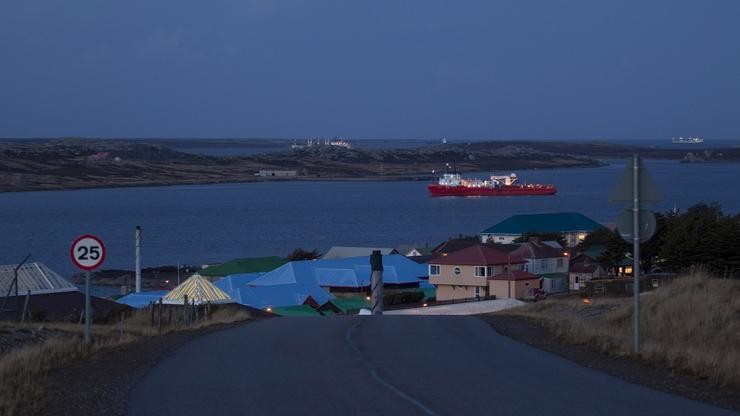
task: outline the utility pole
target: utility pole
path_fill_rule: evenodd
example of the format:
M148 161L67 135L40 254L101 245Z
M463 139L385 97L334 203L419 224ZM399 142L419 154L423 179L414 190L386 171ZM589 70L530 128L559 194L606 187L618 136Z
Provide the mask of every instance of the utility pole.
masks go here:
M639 162L638 155L634 154L632 162L633 176L633 202L632 206L633 218L633 268L634 316L634 351L639 353L640 339L640 302L639 298L640 294L640 228L640 197Z

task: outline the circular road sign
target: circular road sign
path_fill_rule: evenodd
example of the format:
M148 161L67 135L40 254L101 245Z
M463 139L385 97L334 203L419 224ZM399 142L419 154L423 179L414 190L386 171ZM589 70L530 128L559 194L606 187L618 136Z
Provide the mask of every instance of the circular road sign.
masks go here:
M70 251L70 255L73 263L80 269L87 271L93 270L100 266L105 259L106 253L105 247L101 239L92 235L84 235L77 238L72 244Z
M655 234L656 228L656 221L655 216L651 211L643 209L639 209L640 242L646 242ZM627 208L620 213L617 222L617 228L621 237L627 242L632 243L633 241L633 214L632 209Z

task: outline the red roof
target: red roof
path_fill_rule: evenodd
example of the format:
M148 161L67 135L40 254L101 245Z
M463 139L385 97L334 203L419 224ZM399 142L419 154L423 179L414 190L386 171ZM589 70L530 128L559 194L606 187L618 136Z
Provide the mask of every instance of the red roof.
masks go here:
M429 264L462 265L468 265L483 266L509 264L517 264L526 263L526 260L516 256L510 256L509 254L491 248L481 244L478 244L453 252L445 256L438 257L430 260Z
M520 270L514 270L498 274L488 278L490 280L538 280L539 278L538 276L526 271Z

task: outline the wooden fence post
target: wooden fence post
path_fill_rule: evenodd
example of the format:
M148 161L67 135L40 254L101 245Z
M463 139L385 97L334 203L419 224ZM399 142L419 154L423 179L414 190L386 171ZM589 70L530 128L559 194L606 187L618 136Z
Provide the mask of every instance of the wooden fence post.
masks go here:
M160 336L162 332L162 307L163 305L162 298L159 298L158 309L158 332Z
M189 325L189 304L187 295L188 294L184 295L184 323L187 328Z

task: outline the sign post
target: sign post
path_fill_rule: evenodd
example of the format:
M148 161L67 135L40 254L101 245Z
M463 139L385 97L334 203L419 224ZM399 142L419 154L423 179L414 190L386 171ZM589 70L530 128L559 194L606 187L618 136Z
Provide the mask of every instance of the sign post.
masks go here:
M655 219L653 214L641 209L640 202L659 202L661 198L653 182L637 154L635 154L613 191L610 200L614 202L631 202L631 209L625 210L627 214L631 210L631 225L629 219L629 214L620 216L618 223L620 235L628 242L633 242L633 276L634 312L634 351L639 353L640 337L640 304L639 300L640 290L640 243L649 239L655 233Z
M91 323L92 319L90 285L90 272L101 265L105 258L106 252L105 247L101 239L92 235L83 235L74 240L70 249L70 256L74 265L85 272L85 326L84 337L86 345L91 342Z

